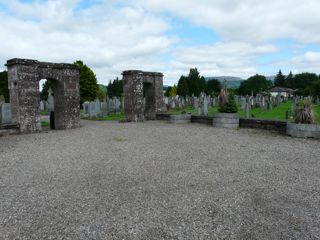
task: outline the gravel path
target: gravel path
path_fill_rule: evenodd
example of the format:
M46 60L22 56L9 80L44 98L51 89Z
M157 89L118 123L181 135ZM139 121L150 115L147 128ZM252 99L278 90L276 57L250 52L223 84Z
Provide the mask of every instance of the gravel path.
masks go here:
M195 124L172 125L158 121L134 124L130 123L95 122L83 121L83 127L79 129L27 135L0 137L0 239L167 239L320 239L320 142L315 140L302 140L255 130L226 130Z

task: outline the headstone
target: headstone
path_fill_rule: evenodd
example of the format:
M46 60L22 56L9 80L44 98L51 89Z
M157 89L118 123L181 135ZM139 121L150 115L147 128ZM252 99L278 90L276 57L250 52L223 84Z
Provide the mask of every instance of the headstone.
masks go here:
M87 102L84 102L82 106L83 106L83 110L85 115L89 115L89 105L90 103L86 101Z
M194 97L193 100L193 108L196 109L199 107L199 99L196 97Z
M45 111L45 105L44 101L40 101L40 110L41 112Z
M51 88L49 88L48 93L47 107L47 111L49 112L54 111L54 101L53 92Z
M1 118L1 123L3 124L7 124L11 123L12 119L11 108L11 104L9 103L3 103L0 108L1 110L1 114L0 112Z
M250 103L246 103L245 106L245 114L246 118L250 118Z
M107 102L105 99L104 102L101 103L101 112L102 116L107 116L108 114L108 107Z
M202 115L207 116L208 116L208 106L209 108L208 98L205 96L204 95L202 106Z

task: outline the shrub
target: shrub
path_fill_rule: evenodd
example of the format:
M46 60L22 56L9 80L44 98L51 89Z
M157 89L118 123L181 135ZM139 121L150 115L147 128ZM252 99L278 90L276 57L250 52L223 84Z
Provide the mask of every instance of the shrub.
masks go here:
M310 101L306 101L297 109L296 109L294 117L294 122L297 123L306 124L310 124L314 123L314 114L312 108L312 104Z
M238 112L238 108L236 103L235 98L233 93L228 94L227 90L226 89L222 89L220 94L219 103L220 107L219 108L219 112L224 113L236 113Z

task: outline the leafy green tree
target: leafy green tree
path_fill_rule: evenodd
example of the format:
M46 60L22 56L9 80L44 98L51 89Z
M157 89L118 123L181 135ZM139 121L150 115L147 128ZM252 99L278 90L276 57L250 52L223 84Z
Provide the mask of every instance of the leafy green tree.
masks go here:
M316 80L318 81L314 81L311 86L310 90L311 94L315 97L320 97L320 80Z
M275 79L274 84L275 86L284 87L285 87L285 76L283 75L281 70L280 69Z
M210 79L210 81L209 79L207 83L207 87L209 94L210 94L214 93L215 95L219 94L219 93L221 90L221 84L219 80L215 79Z
M106 93L107 92L103 91L103 89L99 87L97 92L97 96L96 96L100 101L104 101L106 98Z
M170 96L172 97L177 95L177 86L175 85L172 87L171 88L169 92Z
M242 82L241 83L238 92L243 95L251 95L252 93L255 95L260 92L268 89L273 85L272 82L272 81L266 79L266 77L261 75L255 74L257 75L253 76Z
M110 98L114 97L118 97L118 98L122 96L123 92L123 84L122 80L119 80L118 77L114 80L109 82L108 86L107 87L107 93Z
M9 97L8 80L8 76L7 71L2 71L4 72L0 72L0 96L3 95L5 99L6 102L9 102Z
M99 87L98 85L96 76L94 72L86 65L81 61L79 60L74 63L78 66L79 70L80 84L80 102L81 104L86 101L94 101L97 96L97 94Z
M53 90L53 85L51 80L48 80L44 82L42 86L42 89L40 93L40 99L46 101L47 101L48 97L48 92L50 88Z
M180 96L186 97L187 96L189 92L188 83L188 78L184 76L181 76L178 82L177 89L177 94Z
M314 73L309 73L308 72L304 73L296 74L293 79L292 84L292 88L296 90L298 95L306 95L304 96L311 94L311 87L312 83L317 81L319 80L318 76Z
M165 95L164 93L165 97L170 97L170 92L172 87L170 86L168 86L165 91Z

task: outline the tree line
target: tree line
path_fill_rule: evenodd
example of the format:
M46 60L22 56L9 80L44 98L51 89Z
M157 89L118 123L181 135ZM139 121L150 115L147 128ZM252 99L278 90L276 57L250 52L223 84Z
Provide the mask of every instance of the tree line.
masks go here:
M234 90L236 94L243 95L249 95L267 91L274 86L293 89L297 95L308 96L306 95L320 96L320 76L314 73L301 73L294 75L290 72L286 77L280 69L273 82L262 75L257 74L248 78L247 80L242 81L239 88ZM79 70L80 86L80 100L81 104L86 101L93 101L97 98L102 101L107 97L121 97L123 93L123 82L117 78L109 82L108 86L99 85L95 74L86 64L79 60L74 63L78 66ZM221 84L219 80L215 79L206 80L200 73L197 68L191 68L187 76L182 75L179 80L177 85L167 87L165 90L165 96L172 96L179 95L184 97L189 96L198 96L203 92L209 95L218 95L221 89ZM9 101L8 78L7 72L5 71L0 72L0 96L3 95L6 101ZM40 96L42 100L46 100L48 96L48 92L49 88L52 88L52 82L48 80L44 84Z
M207 94L208 95L216 95L220 92L221 88L221 84L219 80L215 79L211 79L207 81L203 76L200 76L200 74L197 68L191 68L188 75L186 76L182 75L179 80L177 85L175 85L166 89L165 96L173 96L177 95L185 97L188 96L194 96L198 97L202 92Z

